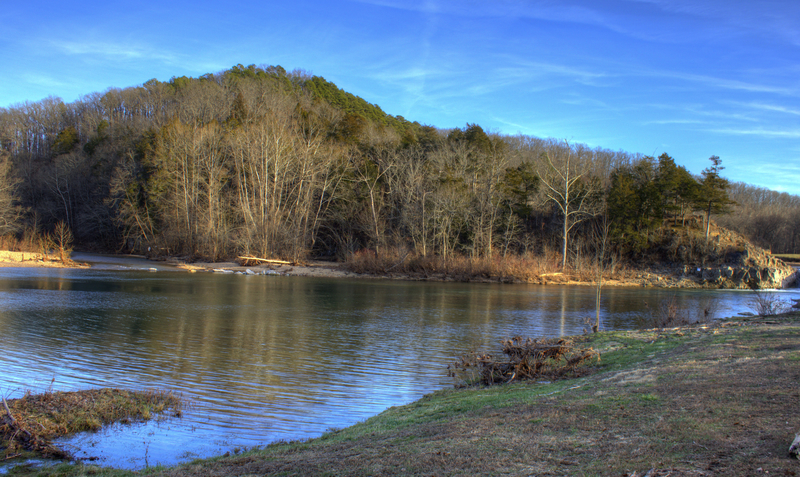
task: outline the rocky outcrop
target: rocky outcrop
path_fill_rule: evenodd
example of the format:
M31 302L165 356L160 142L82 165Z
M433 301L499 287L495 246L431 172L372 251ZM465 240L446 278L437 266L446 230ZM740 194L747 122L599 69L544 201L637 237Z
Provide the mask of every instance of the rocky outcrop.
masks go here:
M698 277L703 285L729 289L747 289L751 288L762 289L787 288L797 285L799 272L795 269L784 264L771 267L743 266L733 266L706 268L698 268L693 274Z
M691 272L703 285L731 289L746 289L750 288L763 289L785 288L797 286L800 279L800 272L764 250L748 243L742 244L741 244L728 254L728 263L720 266L698 267Z

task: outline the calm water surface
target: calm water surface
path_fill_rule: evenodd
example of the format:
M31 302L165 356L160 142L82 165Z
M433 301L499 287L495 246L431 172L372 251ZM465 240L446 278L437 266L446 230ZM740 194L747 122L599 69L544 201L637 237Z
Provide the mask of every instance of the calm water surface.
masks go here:
M145 271L151 262L112 260L87 270L0 268L0 393L7 398L19 397L27 390L74 390L95 387L144 388L177 391L192 404L182 417L143 424L113 426L98 433L87 433L61 442L78 456L97 457L100 464L134 469L157 464L170 464L281 440L308 438L361 421L391 406L406 404L429 392L452 385L445 367L465 351L495 349L499 339L514 336L556 336L582 333L585 317L594 317L594 288L582 287L437 283L184 273L159 265L156 272ZM652 307L674 295L682 307L695 308L713 298L722 317L748 310L749 292L683 291L607 288L603 292L602 313L603 329L633 329L650 319L645 303ZM782 292L797 299L800 292Z

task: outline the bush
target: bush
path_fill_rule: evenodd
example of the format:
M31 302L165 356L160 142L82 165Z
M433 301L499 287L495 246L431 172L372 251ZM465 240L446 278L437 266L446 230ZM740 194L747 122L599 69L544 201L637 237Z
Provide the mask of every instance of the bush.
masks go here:
M497 360L489 354L472 354L464 356L454 363L448 366L448 376L455 378L461 384L473 384L477 382L487 385L545 378L550 380L577 375L579 367L589 360L599 357L599 353L590 348L576 348L571 341L563 339L529 338L514 337L510 339L502 340L503 354L508 357L503 360Z
M672 328L696 324L707 323L715 319L718 308L718 302L712 299L707 299L700 302L698 309L681 309L678 305L675 294L669 298L661 301L655 309L651 309L646 303L646 306L652 315L652 319L651 323L653 328Z
M757 289L753 288L752 289L754 295L749 304L749 308L758 316L770 316L788 312L790 308L790 304L775 293L766 293Z

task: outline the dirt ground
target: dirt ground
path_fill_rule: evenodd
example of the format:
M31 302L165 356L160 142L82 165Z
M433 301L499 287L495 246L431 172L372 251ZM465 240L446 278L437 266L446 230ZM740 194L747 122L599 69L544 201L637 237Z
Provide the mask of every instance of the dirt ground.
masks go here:
M800 314L787 317L660 332L601 334L593 344L604 349L600 362L590 376L548 385L522 384L440 392L402 408L393 408L359 425L308 442L276 445L250 454L228 456L212 462L199 462L156 473L170 476L205 475L457 475L616 476L800 476L800 461L789 456L788 449L800 425Z

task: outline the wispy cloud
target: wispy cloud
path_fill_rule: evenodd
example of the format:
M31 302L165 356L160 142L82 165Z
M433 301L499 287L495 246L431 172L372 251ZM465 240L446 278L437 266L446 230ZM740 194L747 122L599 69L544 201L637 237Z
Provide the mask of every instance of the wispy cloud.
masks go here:
M787 166L786 161L776 160L772 158L757 156L758 161L754 161L753 156L742 162L745 166L738 166L728 163L730 167L731 172L738 172L738 175L744 178L743 182L782 192L786 192L792 194L800 194L800 190L797 185L800 184L800 169L791 165Z
M743 121L749 123L756 123L760 120L744 111L739 110L721 109L704 104L658 103L652 103L648 104L644 104L638 109L642 109L656 111L663 111L670 115L679 117L650 120L643 124L719 124L720 122Z
M562 81L566 78L581 84L589 86L603 86L600 80L609 78L615 75L602 71L594 71L590 69L576 67L560 63L531 61L519 58L508 60L509 64L516 65L512 67L501 67L497 69L497 73L513 81L530 81L537 78L552 77Z
M718 31L723 30L730 35L737 35L756 32L763 36L787 41L796 46L800 46L800 5L796 2L772 1L750 2L746 1L738 2L733 5L727 2L722 2L711 0L627 0L628 2L652 5L665 13L698 18L711 29Z
M760 111L775 112L791 115L800 116L800 109L795 109L780 105L762 103L752 102L728 102L728 104L738 107L742 107Z
M708 132L731 135L737 135L758 136L766 138L788 138L792 139L796 138L800 138L800 129L790 130L778 130L754 129L718 128L720 129L708 129Z
M708 124L708 121L701 120L697 119L668 119L664 120L658 120L646 121L642 124L647 125L687 125Z
M68 85L68 83L49 75L45 75L32 73L22 74L22 79L28 84L40 86L48 89L55 90Z
M474 17L522 18L532 20L593 26L641 40L669 43L682 43L700 38L730 37L740 35L744 32L757 31L764 36L785 38L797 45L800 40L800 24L790 16L774 15L771 8L758 3L731 6L720 2L704 0L626 0L615 6L594 0L576 0L555 2L548 0L525 0L465 1L455 2L444 0L353 0L362 3L401 10ZM676 34L676 26L691 22L692 26ZM631 3L644 5L640 8L631 8Z
M59 50L66 54L71 55L102 57L106 59L127 60L157 60L167 62L174 62L175 56L169 53L142 45L116 43L105 41L74 41L52 40L50 44L53 49Z
M476 0L464 2L452 2L444 0L353 0L361 3L409 11L470 17L523 18L531 20L539 20L597 26L622 33L631 33L611 16L590 4L583 5L579 2L554 2L546 0L530 0L523 2L512 0L498 0L486 2Z
M691 73L674 71L655 70L641 72L644 76L667 77L693 83L701 84L718 89L723 89L761 93L770 93L789 96L800 96L800 89L793 87L762 84L738 80Z

